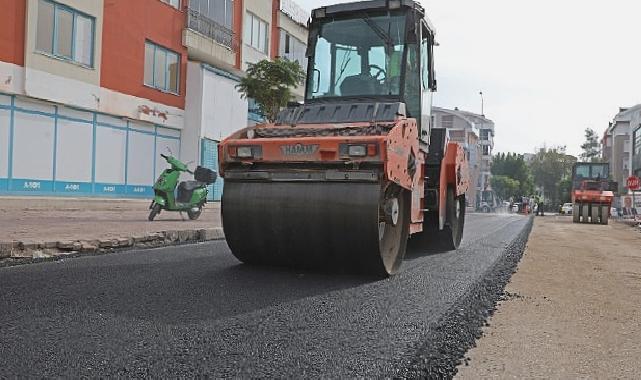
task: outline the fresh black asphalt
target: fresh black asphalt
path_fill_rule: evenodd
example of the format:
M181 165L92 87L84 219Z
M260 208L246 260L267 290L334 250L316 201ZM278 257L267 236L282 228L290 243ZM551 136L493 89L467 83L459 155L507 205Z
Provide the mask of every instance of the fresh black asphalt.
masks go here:
M54 262L0 268L0 377L195 377L371 377L424 376L439 372L425 372L419 367L426 362L425 354L438 345L448 324L454 309L484 307L467 313L486 316L495 299L478 290L489 274L495 275L498 267L505 267L501 279L504 284L520 256L509 253L522 248L530 224L526 217L471 214L467 219L464 240L459 250L441 253L409 251L400 274L382 281L357 276L294 272L277 268L259 268L242 265L230 253L224 241L141 251L129 251L100 256L76 258ZM486 301L482 306L462 301L472 296ZM452 374L451 368L440 374L446 377ZM511 263L503 265L507 257L512 257Z

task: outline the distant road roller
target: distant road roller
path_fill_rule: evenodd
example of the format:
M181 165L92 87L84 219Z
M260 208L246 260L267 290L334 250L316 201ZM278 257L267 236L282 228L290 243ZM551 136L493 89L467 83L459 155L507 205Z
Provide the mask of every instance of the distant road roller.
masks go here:
M583 223L602 224L607 225L609 222L610 212L614 198L614 191L617 187L617 183L609 180L609 163L593 163L583 162L577 163L573 166L572 186L573 218L573 223Z
M225 235L232 253L243 263L389 276L399 269L409 240L420 248L457 249L463 235L465 216L465 193L469 185L467 160L463 147L448 141L446 130L431 128L432 93L437 89L433 66L434 30L418 2L407 0L377 0L327 6L313 10L309 28L307 81L304 104L291 105L280 113L275 122L245 128L231 135L219 145L220 174L225 180L222 201L222 218Z

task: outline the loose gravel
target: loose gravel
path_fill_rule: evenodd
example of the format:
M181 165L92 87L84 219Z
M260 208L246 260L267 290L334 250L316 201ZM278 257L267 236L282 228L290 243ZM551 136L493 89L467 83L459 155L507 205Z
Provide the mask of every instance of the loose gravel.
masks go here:
M418 351L415 359L398 376L406 378L421 378L436 379L453 378L457 371L457 366L463 362L465 354L469 349L476 346L476 342L482 335L482 327L486 325L489 317L493 315L499 300L513 295L503 293L505 288L523 255L532 226L532 218L529 223L505 250L505 254L491 267L479 282L472 286L466 294L458 300L440 320L430 326L429 332L422 347Z

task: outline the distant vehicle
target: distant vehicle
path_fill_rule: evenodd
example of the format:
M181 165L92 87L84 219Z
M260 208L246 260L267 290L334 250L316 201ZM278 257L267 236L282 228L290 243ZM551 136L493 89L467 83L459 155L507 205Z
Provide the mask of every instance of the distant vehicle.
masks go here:
M562 207L561 206L560 214L567 215L571 215L573 210L573 204L571 203L564 203Z
M495 194L492 190L486 190L482 191L480 201L479 199L477 210L478 211L485 213L495 212L497 207L499 207L499 202Z
M609 164L605 163L594 163L580 162L573 165L572 185L573 217L573 223L587 223L608 225L614 194L613 190L618 187L617 183L609 180Z
M520 205L522 204L519 203L514 203L512 206L512 212L517 213L518 213L520 209Z

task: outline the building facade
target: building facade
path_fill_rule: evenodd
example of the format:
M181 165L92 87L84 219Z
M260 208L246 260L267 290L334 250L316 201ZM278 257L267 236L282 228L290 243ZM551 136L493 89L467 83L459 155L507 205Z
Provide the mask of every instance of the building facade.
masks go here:
M434 127L447 129L449 139L462 145L468 158L470 171L470 180L475 186L469 189L466 195L467 202L470 207L479 208L483 202L488 202L492 198L491 177L492 155L494 144L494 122L482 115L460 110L456 108L452 110L433 106L433 113Z
M638 151L641 152L641 148L635 143L641 126L641 104L631 107L621 107L606 130L602 141L603 155L603 159L610 164L612 179L619 184L619 194L624 195L628 193L626 186L627 178L637 171L641 170L641 156L634 154Z
M290 2L267 0L1 0L0 25L0 194L66 195L81 196L148 197L153 194L152 183L167 164L158 155L169 150L183 160L216 168L216 142L252 121L250 104L238 95L235 86L249 63L281 54L281 40L287 41L289 50L298 45L291 37L306 41L305 23L290 21L298 8ZM221 183L210 192L214 198L220 197Z

